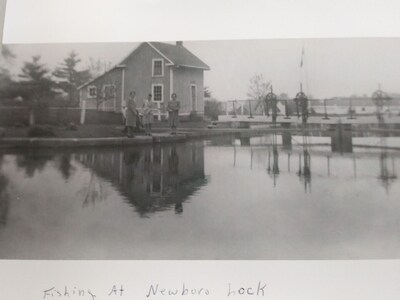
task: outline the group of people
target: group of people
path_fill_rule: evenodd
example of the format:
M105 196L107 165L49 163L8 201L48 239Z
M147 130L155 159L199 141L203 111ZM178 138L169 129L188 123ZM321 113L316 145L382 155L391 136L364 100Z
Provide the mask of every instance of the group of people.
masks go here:
M151 136L152 126L154 119L154 111L158 111L159 109L155 107L152 101L152 95L149 93L147 99L144 100L143 105L141 109L138 108L137 104L135 100L136 92L132 91L129 95L127 102L126 100L125 117L125 125L127 129L127 136L133 138L134 136L134 129L143 124L145 134ZM171 128L171 134L176 136L176 131L179 121L179 115L180 103L177 99L176 93L171 94L171 99L168 103L167 107L169 124ZM142 114L142 119L140 118L139 109Z

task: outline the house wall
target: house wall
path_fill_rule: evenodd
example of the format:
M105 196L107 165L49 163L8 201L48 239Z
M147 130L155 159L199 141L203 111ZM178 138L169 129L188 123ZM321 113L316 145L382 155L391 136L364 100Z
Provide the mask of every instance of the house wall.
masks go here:
M197 99L196 108L196 112L200 114L204 114L204 71L201 69L180 67L174 69L173 81L174 91L177 95L177 99L181 102L181 107L180 114L188 114L192 111L191 98L191 84L196 84L197 88L197 94L196 92Z
M124 93L126 100L132 90L136 92L136 101L138 106L141 106L149 93L152 93L152 84L163 84L163 104L161 108L164 109L165 103L167 103L169 99L170 89L169 91L170 81L169 67L165 65L169 62L164 59L164 77L152 77L152 60L163 58L163 57L147 44L143 44L134 55L128 58L125 62L126 67L125 70L125 89Z
M80 106L82 106L82 101L86 99L86 109L97 109L97 102L95 98L89 98L89 87L92 86L102 87L107 84L115 84L116 88L116 93L115 97L104 102L104 104L100 104L99 108L100 110L120 112L121 110L121 103L122 81L122 68L117 68L112 70L108 73L100 77L91 83L87 86L83 87L80 91Z

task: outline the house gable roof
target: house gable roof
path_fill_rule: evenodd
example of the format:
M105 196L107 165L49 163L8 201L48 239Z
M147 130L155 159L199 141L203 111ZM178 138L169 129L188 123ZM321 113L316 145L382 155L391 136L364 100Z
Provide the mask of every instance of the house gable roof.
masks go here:
M178 67L183 66L181 67L197 68L205 70L210 70L210 67L183 46L176 45L158 42L149 42L148 44L159 51L162 55L162 56L166 57L169 62Z
M108 74L114 70L118 68L123 68L125 67L121 65L117 65L111 68L111 69L96 77L77 87L78 91L79 90L93 83L99 79L103 77Z
M169 65L174 65L178 67L184 67L201 69L206 70L210 70L210 67L183 46L176 45L158 42L144 42L137 47L127 56L118 64L109 70L102 74L78 87L78 89L85 87L117 68L124 68L129 59L138 52L142 48L146 45L150 46L154 50L161 56L166 59Z

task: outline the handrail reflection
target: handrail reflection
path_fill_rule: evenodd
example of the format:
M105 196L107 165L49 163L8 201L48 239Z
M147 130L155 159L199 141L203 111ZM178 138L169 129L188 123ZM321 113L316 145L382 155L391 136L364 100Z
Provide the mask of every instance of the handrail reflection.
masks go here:
M253 170L254 166L254 154L258 149L262 155L262 150L265 147L264 157L267 163L266 172L272 179L273 186L276 187L278 182L278 177L281 172L279 164L279 152L287 152L287 172L290 173L291 162L293 152L298 152L298 167L296 174L299 178L300 182L304 185L304 193L311 193L312 174L311 159L313 152L317 153L312 148L312 144L310 141L310 137L306 131L301 137L301 141L292 137L290 147L278 142L280 138L277 133L272 133L263 137L258 136L250 140L239 139L240 144L237 139L239 136L233 137L227 145L233 145L234 150L234 167L238 162L238 144L245 147L249 146L250 150L250 169ZM388 151L387 136L382 136L379 145L381 148L379 156L380 173L377 177L382 183L388 193L392 183L397 180L395 157ZM326 154L326 176L331 178L332 170L332 156L333 152ZM351 154L353 177L358 180L357 169L358 154ZM344 155L341 146L337 144L340 156ZM292 142L296 145L294 149L292 146ZM281 138L283 143L284 138L282 134ZM324 175L318 174L320 177Z

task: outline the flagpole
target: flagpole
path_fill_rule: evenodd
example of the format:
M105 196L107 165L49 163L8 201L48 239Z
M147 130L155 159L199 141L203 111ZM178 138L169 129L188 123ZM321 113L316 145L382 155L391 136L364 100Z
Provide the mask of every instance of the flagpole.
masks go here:
M300 82L302 85L303 81L303 68L304 60L303 62L304 58L304 45L303 43L301 55L300 68Z

